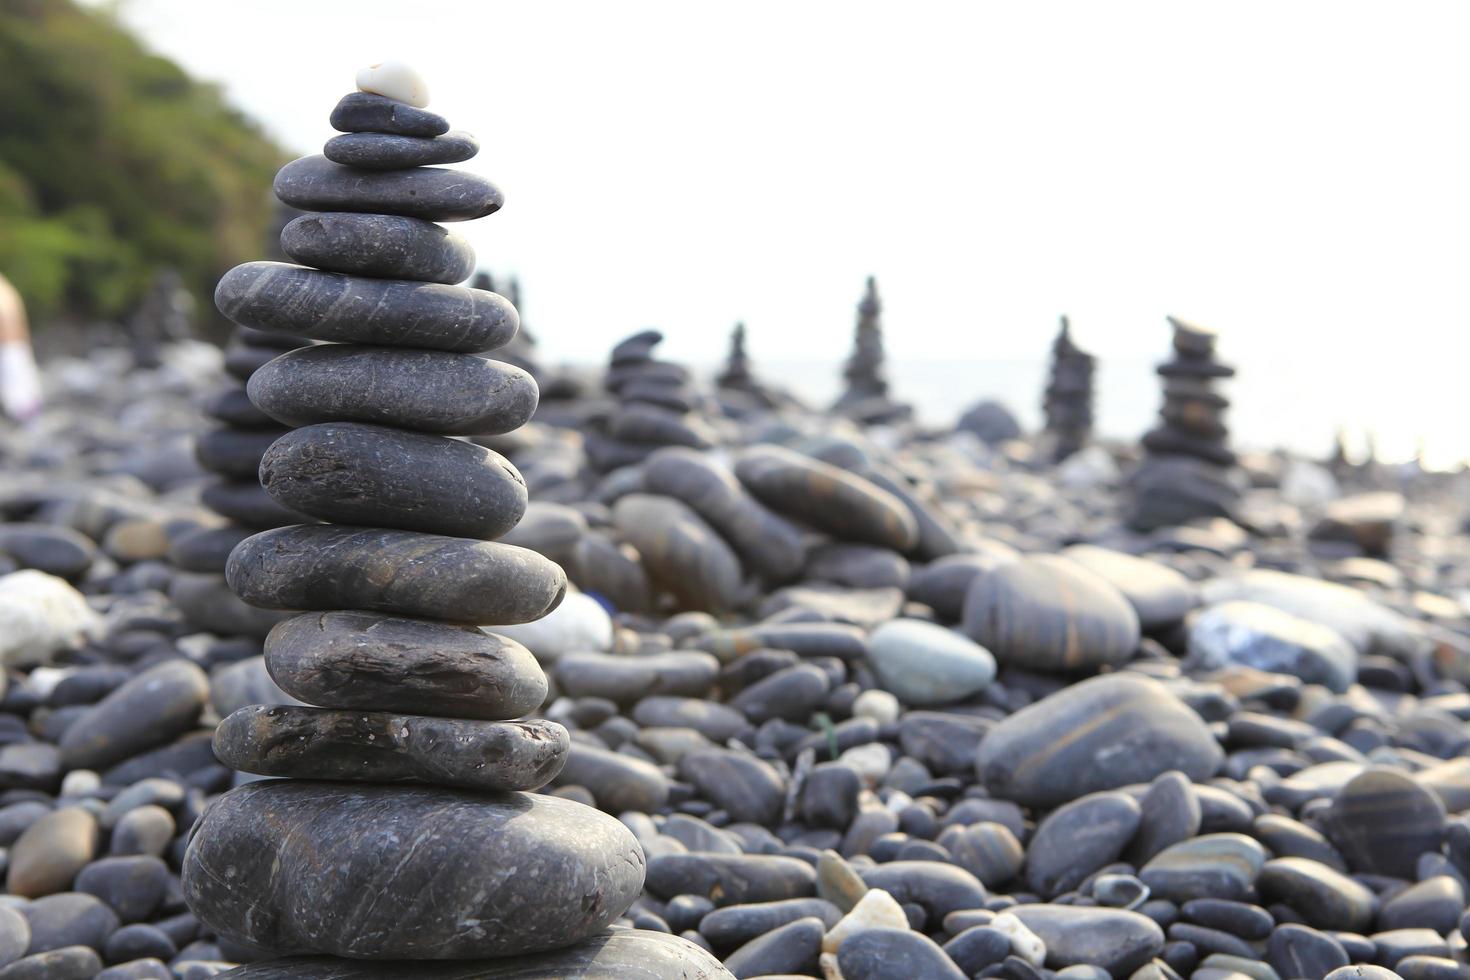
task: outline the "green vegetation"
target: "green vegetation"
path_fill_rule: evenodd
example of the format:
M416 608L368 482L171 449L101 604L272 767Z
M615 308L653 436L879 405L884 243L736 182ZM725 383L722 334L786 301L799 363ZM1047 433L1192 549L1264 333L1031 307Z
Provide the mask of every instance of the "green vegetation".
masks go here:
M116 316L132 307L158 267L174 266L207 308L215 279L233 264L260 255L270 218L269 182L286 156L211 86L191 80L176 64L150 53L106 12L86 9L69 0L0 0L0 270L17 285L37 321L53 315Z

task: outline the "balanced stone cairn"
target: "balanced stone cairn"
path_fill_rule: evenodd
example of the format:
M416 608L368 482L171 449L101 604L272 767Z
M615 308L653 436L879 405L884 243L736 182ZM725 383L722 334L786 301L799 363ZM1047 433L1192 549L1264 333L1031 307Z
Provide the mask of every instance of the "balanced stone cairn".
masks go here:
M1052 365L1043 405L1047 432L1052 441L1053 460L1059 463L1086 445L1093 427L1093 386L1096 358L1076 345L1071 336L1069 319L1063 316L1060 330L1052 346Z
M1161 423L1141 439L1147 456L1128 481L1132 499L1126 521L1138 531L1182 523L1199 517L1231 516L1241 492L1232 470L1237 459L1228 445L1228 431L1222 417L1230 402L1215 389L1215 380L1234 376L1235 370L1215 359L1216 332L1169 317L1173 332L1173 358L1155 369L1165 381Z
M882 308L874 276L866 280L865 294L859 304L853 350L843 368L845 388L831 410L863 422L878 423L902 421L912 414L911 406L895 403L889 398L889 388L884 369L885 359L881 319Z
M603 384L614 402L599 431L588 435L585 449L593 468L603 472L640 462L659 447L676 445L705 450L714 445L715 436L694 411L700 400L690 383L689 371L683 365L654 358L653 350L664 338L658 330L646 330L627 338L614 346Z
M515 308L495 294L456 285L474 268L471 246L433 222L475 219L500 209L502 193L477 175L432 167L475 156L478 142L426 109L421 82L400 65L368 69L330 115L336 135L323 153L288 163L274 181L280 199L307 212L284 228L282 246L301 265L251 261L225 274L215 298L222 313L249 329L333 341L277 356L251 377L248 395L258 410L293 429L272 442L260 462L261 483L274 502L324 522L275 528L243 540L228 557L228 584L245 602L268 609L306 611L279 624L265 641L266 664L275 682L304 705L254 705L223 720L214 738L218 758L237 770L280 779L249 782L222 795L203 816L183 862L183 892L194 914L224 937L278 953L393 960L499 958L559 949L570 976L580 943L605 930L641 893L645 860L635 837L616 820L573 801L527 793L556 777L568 754L568 732L550 721L508 722L541 706L548 680L526 647L477 627L535 621L560 604L567 584L561 568L538 553L493 541L515 526L528 502L518 471L494 452L454 436L503 433L521 426L536 408L536 384L525 371L475 355L508 343L518 328ZM287 960L271 976L324 976L335 967ZM549 960L540 976L565 975ZM502 976L493 965L473 976Z
M242 326L235 329L225 355L225 368L235 383L208 397L203 412L220 425L204 433L196 442L196 455L202 467L214 475L202 490L203 504L227 520L222 525L198 527L181 535L170 545L170 558L179 570L170 581L171 597L194 628L224 635L263 638L285 614L249 606L229 591L224 575L227 558L234 546L257 531L308 521L307 517L276 501L261 487L257 473L265 450L289 428L251 404L244 387L255 370L285 352L312 343L304 338L261 331Z

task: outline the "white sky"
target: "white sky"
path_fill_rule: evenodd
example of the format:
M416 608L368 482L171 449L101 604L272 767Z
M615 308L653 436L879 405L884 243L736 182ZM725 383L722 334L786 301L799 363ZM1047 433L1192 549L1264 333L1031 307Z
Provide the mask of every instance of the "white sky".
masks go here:
M1470 269L1469 5L1431 2L877 3L743 0L736 4L414 0L124 0L120 13L151 45L224 89L293 151L320 152L330 109L362 64L394 57L420 67L438 110L485 146L471 166L506 191L505 210L468 228L486 266L521 274L528 323L551 357L599 361L613 340L644 325L668 331L667 355L705 363L719 357L731 322L746 319L756 358L841 358L864 275L876 273L885 298L888 348L896 357L965 360L1036 355L1049 343L1058 313L1070 312L1078 338L1106 359L1163 355L1168 311L1220 328L1227 355L1247 373L1253 363L1298 364L1305 399L1318 372L1384 393L1402 413L1443 420L1464 411L1461 376L1470 363L1464 280Z

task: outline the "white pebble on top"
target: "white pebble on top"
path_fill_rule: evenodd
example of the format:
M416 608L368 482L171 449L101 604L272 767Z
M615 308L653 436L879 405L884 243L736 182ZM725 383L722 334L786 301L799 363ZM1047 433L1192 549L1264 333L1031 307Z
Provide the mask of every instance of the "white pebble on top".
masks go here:
M418 72L406 64L396 61L384 61L359 70L356 76L357 87L362 92L380 95L419 108L425 108L429 103L429 92L426 82Z

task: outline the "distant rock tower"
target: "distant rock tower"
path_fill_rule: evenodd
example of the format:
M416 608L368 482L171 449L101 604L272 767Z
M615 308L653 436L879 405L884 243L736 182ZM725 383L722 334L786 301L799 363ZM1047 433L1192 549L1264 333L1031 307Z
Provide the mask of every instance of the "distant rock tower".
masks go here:
M1234 376L1234 368L1215 360L1216 333L1169 316L1173 332L1173 357L1155 370L1165 381L1161 423L1142 437L1146 458L1128 480L1131 497L1127 524L1141 531L1181 523L1198 517L1232 516L1241 490L1223 416L1230 402L1214 388L1217 380Z
M1054 461L1060 462L1086 445L1090 437L1093 425L1093 386L1096 358L1076 345L1071 336L1069 319L1063 315L1058 335L1053 343L1051 371L1043 403L1047 432L1052 440Z
M877 423L901 421L912 414L911 406L895 403L890 399L888 382L885 375L885 358L881 318L882 306L874 276L866 280L865 294L859 304L853 350L846 362L843 371L845 388L832 410L862 422Z

